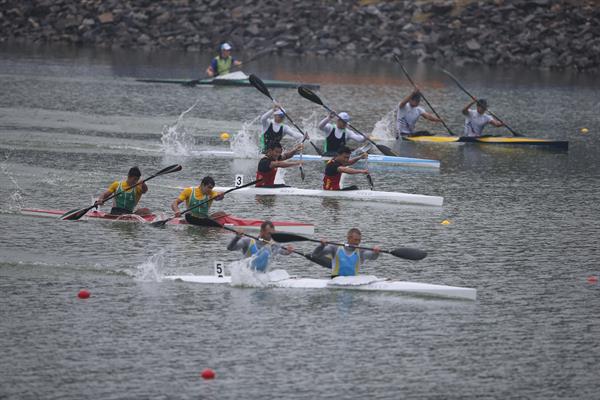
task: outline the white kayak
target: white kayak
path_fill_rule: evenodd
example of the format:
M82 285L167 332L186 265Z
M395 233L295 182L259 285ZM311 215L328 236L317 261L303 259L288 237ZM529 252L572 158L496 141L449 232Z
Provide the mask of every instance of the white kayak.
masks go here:
M343 191L307 189L290 187L274 188L267 188L247 187L231 192L230 195L243 195L282 196L301 196L342 199L362 201L373 201L387 203L395 203L412 205L439 206L443 206L443 197L414 194L410 194L398 192L390 192L366 190L353 190ZM216 191L223 192L232 189L231 187L214 187Z
M367 275L363 275L347 277L338 277L331 279L299 278L289 276L284 270L274 270L268 274L270 279L266 287L277 288L304 289L338 289L364 291L394 292L412 295L467 300L476 300L477 290L473 288L469 288L421 283L389 280ZM165 279L169 280L205 284L231 284L232 280L230 276L177 275L179 276L166 276Z
M436 160L425 159L406 157L399 157L376 154L369 154L368 159L368 163L391 165L410 167L440 168L440 162ZM263 155L257 154L251 157L238 155L232 151L218 150L201 150L193 153L199 156L221 158L258 158ZM320 161L325 162L331 159L333 157L322 157L318 155L309 154L305 154L301 157L303 161ZM294 155L293 160L300 160L300 155Z

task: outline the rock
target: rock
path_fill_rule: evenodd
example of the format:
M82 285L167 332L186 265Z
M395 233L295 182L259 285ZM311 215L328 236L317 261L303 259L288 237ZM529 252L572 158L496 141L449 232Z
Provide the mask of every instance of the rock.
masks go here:
M481 48L481 46L478 41L474 39L471 39L466 42L466 44L467 48L472 51L480 50Z
M100 23L103 24L111 23L114 21L114 17L112 13L113 12L108 12L101 14L97 17Z

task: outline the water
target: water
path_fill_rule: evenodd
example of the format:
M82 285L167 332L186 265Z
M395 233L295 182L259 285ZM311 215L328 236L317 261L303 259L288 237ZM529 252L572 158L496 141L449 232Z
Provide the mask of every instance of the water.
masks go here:
M151 180L143 205L166 214L180 187L192 185L209 173L222 185L231 185L236 172L252 178L255 161L199 157L193 153L206 149L228 150L231 144L220 141L220 133L252 132L254 120L270 106L270 100L249 88L195 88L137 83L132 77L194 77L209 55L114 53L84 51L3 48L0 64L0 284L1 288L0 359L0 397L7 398L243 398L595 398L599 354L599 286L586 280L598 274L600 131L597 77L496 69L461 69L454 71L472 92L488 98L494 111L520 130L534 135L571 140L569 153L487 146L401 144L401 154L441 160L440 172L371 167L376 189L445 196L444 208L425 208L301 198L254 199L233 196L214 206L239 216L315 222L316 236L341 240L349 226L361 228L365 245L408 246L429 250L429 257L416 263L385 256L363 272L396 279L478 288L477 302L435 300L388 294L209 286L163 281L163 275L213 273L213 261L235 262L240 254L226 252L229 233L178 226L160 229L134 224L83 221L70 223L18 215L20 207L67 209L86 205L132 165L139 165L146 176L172 163L182 163L184 171ZM394 64L285 59L255 63L252 71L262 77L310 81L320 78L323 100L338 111L349 111L357 128L385 136L391 110L410 88ZM461 130L460 108L469 100L435 69L409 64L409 69L452 128ZM325 113L290 90L272 90L293 118L311 131ZM273 268L283 268L292 275L326 277L328 271L297 256L279 257ZM286 174L286 182L305 188L319 186L322 165L308 163L304 183L293 169ZM165 132L183 136L184 149L163 144ZM198 373L206 367L215 368L217 379L203 382ZM76 294L82 287L91 291L90 300L78 300ZM298 250L312 250L308 243L296 243ZM367 186L359 176L347 182ZM441 132L442 126L420 125Z

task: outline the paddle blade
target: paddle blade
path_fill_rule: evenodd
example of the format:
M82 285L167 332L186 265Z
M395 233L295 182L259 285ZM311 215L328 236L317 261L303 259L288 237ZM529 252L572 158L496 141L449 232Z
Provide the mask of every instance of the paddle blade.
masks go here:
M90 210L95 206L93 206L82 209L75 209L68 212L64 214L59 218L62 220L77 220L81 218Z
M298 88L298 92L301 96L310 101L319 105L324 106L324 105L319 96L309 89L303 86L299 86Z
M374 184L371 176L369 175L371 174L367 174L366 176L370 187L370 190L373 190L374 188Z
M382 153L387 156L391 156L396 157L399 155L396 153L388 147L384 145L376 144L375 145L381 153Z
M301 165L299 168L300 171L300 175L303 182L305 179L305 173Z
M420 260L426 257L427 253L421 250L412 248L398 248L388 252L397 257L410 260Z
M266 96L273 100L273 99L268 89L262 80L252 73L249 77L249 82L258 90Z
M158 227L156 228L163 227L164 227L168 221L169 221L173 218L166 218L168 219L158 220L160 221L155 221L150 224L153 227Z
M167 174L180 171L182 170L182 166L178 164L174 164L174 165L169 166L155 173L153 176L154 177L165 174Z
M275 232L271 234L272 239L276 241L277 242L288 243L286 242L305 241L311 241L311 239L303 236L290 233L276 232Z

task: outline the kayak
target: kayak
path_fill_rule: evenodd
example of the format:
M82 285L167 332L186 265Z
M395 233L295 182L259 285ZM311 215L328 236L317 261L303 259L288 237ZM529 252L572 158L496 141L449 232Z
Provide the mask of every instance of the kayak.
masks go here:
M317 289L350 290L376 292L391 292L428 297L446 298L468 300L476 300L477 290L473 288L460 287L413 282L389 280L367 275L337 277L332 279L299 278L289 276L285 270L275 270L267 274L269 278L266 286L272 288L301 289ZM204 284L232 284L232 276L200 275L177 275L175 276L166 276L165 279L173 281L179 281Z
M369 154L368 159L369 163L410 167L440 168L440 161L435 160L415 158L390 156L375 154ZM228 158L250 158L247 156L240 156L232 151L218 150L204 150L195 152L194 154L205 157ZM322 156L311 154L302 154L302 160L312 162L317 161L324 162L329 161L332 157ZM300 155L293 156L293 160L300 160ZM253 158L257 159L262 155L257 153ZM363 161L358 162L362 163Z
M412 205L433 206L443 206L443 197L414 194L368 190L351 190L343 191L306 189L290 187L269 188L253 187L247 187L231 192L230 195L289 196L302 196L341 199L363 201L373 201L387 203L396 203ZM216 191L223 192L232 189L231 187L214 187Z
M150 223L166 217L153 214L142 216L133 214L119 215L112 215L102 211L92 210L85 215L81 220L102 220L124 222ZM231 215L226 215L222 217L215 218L215 220L225 226L235 229L257 231L264 220L239 218ZM310 235L314 234L314 225L297 222L272 221L277 231ZM29 216L57 218L64 214L66 210L57 210L31 209L27 208L21 210L21 214ZM188 225L188 222L183 218L178 219L176 218L166 223L172 225Z
M535 146L543 146L561 149L568 150L569 142L549 139L522 137L483 136L479 137L453 136L402 136L403 141L404 140L415 142L438 143L450 143L454 142L467 143L490 144L507 145L516 145L520 146L524 145Z
M213 78L209 78L197 80L195 79L135 79L139 82L152 83L162 83L188 85L217 86L224 86L247 87L251 86L248 75L240 71L239 71ZM313 89L319 89L320 86L316 84L309 84L296 82L277 80L263 80L263 82L267 87L276 88L296 88L301 85Z

